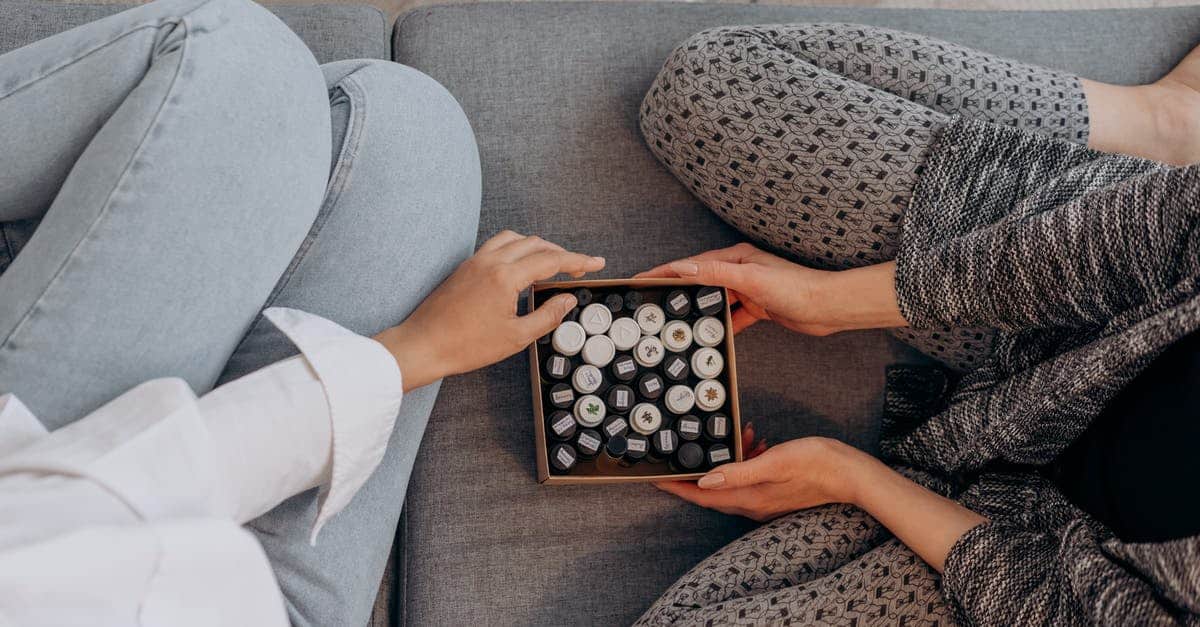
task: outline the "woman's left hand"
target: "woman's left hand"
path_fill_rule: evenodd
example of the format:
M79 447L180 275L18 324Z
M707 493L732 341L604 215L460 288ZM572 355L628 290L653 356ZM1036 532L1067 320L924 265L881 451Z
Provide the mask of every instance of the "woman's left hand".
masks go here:
M830 503L853 502L855 472L864 460L872 460L865 453L836 440L818 437L810 437L790 441L766 449L742 462L722 465L710 471L697 482L681 481L657 483L657 487L698 505L762 522L797 510Z

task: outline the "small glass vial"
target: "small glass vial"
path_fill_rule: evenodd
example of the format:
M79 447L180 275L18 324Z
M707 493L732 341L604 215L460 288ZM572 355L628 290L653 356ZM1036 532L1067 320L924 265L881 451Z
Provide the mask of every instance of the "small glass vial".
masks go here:
M641 293L635 290L625 292L624 297L624 307L627 312L635 312L641 305L643 301Z
M624 435L616 435L609 438L605 444L605 454L610 458L616 461L622 460L628 451L628 441Z
M650 450L649 438L644 435L637 433L630 433L626 435L627 445L627 451L625 457L628 462L635 463L645 458Z
M607 396L608 406L615 413L625 414L633 407L635 399L635 394L632 388L623 384L617 384L609 388Z
M707 286L699 289L696 294L696 305L701 314L708 316L712 316L722 311L724 304L724 300L723 289L716 287Z
M548 432L553 439L561 440L565 441L573 438L577 430L577 424L572 414L562 410L557 410L550 415L547 419Z
M695 415L686 415L679 418L674 425L674 429L684 441L693 441L699 439L702 431L702 423Z
M559 353L568 357L576 355L581 351L587 338L584 328L578 322L566 321L559 325L553 333L552 342L552 347Z
M595 335L588 338L581 352L582 358L585 363L602 368L608 365L614 359L616 350L613 341L606 335Z
M665 349L658 337L648 335L641 338L635 348L634 355L635 360L643 367L651 368L656 366L661 363L665 356Z
M638 380L638 391L641 397L647 400L656 400L660 398L664 390L664 383L662 377L656 373L644 373Z
M610 371L617 380L628 382L633 380L636 376L638 369L635 361L630 355L619 355L614 360L611 365Z
M577 307L582 308L592 303L593 299L593 294L589 288L578 288L574 293L577 300Z
M664 459L669 457L676 451L679 446L680 441L677 433L670 429L661 429L653 434L650 438L651 443L654 454L659 457Z
M686 442L681 444L674 458L678 468L687 472L695 471L703 466L705 459L705 452L701 446L694 442Z
M714 467L732 461L732 454L728 446L721 444L714 444L707 449L706 456L706 460L709 466Z
M622 417L614 414L606 417L600 429L605 437L610 438L617 436L625 436L629 430L629 426L626 420Z
M600 425L603 421L607 412L604 404L600 398L594 395L589 394L579 397L574 404L574 415L579 424L588 428L593 428Z
M695 395L693 389L686 385L674 385L667 389L665 396L665 405L670 412L677 415L687 414L695 405Z
M578 459L578 455L575 449L571 444L563 442L555 444L549 451L549 461L552 468L559 473L568 473L576 464Z
M682 320L673 320L665 325L661 333L661 340L664 346L669 350L673 352L682 352L689 348L692 344L693 338L693 332L691 326L686 322Z
M641 329L642 333L649 335L657 335L661 330L666 321L666 317L661 307L652 303L644 303L637 308L634 315L635 320Z
M552 354L546 359L544 371L547 377L558 380L566 378L570 372L571 366L570 360L563 356L558 354Z
M608 332L608 336L612 341L616 349L622 351L628 351L634 348L641 337L641 329L635 320L631 318L625 317L615 319L611 325Z
M574 372L572 378L573 388L581 394L590 394L596 391L601 387L603 380L601 371L595 366L589 364L585 364L578 367Z
M643 435L651 435L657 431L662 427L663 421L661 412L655 405L648 403L642 403L634 406L630 413L630 426L632 430Z
M604 299L604 304L614 316L622 311L624 304L624 299L619 293L609 293Z
M588 335L598 335L606 332L611 324L613 319L611 313L607 307L600 303L592 303L584 308L581 312L579 322L582 326Z
M723 371L724 365L724 359L720 352L714 348L708 347L698 349L692 354L691 363L692 371L699 377L703 379L714 379Z
M691 311L691 300L685 290L677 289L667 293L665 305L666 313L672 318L685 318Z
M596 456L600 450L603 444L600 434L596 431L592 429L584 429L579 432L576 441L576 447L580 456L586 458L592 458Z
M714 347L721 343L725 336L725 325L715 317L706 316L700 318L694 323L692 328L694 339L697 345L704 347Z
M575 400L575 396L574 391L571 386L565 383L557 383L552 386L549 393L550 402L555 408L564 409L571 407Z
M695 400L696 404L700 409L710 412L719 410L724 405L726 398L726 390L723 384L716 380L710 379L706 379L699 382L695 387Z
M705 421L704 426L704 435L709 439L715 441L725 440L729 436L730 430L730 420L726 415L719 413L711 414Z
M669 379L673 381L680 382L686 380L690 373L688 362L685 358L677 354L670 354L664 361L662 365L663 374Z

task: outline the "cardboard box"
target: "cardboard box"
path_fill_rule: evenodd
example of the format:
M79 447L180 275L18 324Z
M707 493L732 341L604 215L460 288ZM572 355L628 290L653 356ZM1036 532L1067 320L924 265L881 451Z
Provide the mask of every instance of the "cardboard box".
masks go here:
M594 460L583 460L568 474L553 474L549 465L545 417L555 409L545 405L541 368L542 360L548 356L541 351L551 350L534 342L529 348L529 356L533 401L534 431L538 482L547 485L601 484L696 479L705 472L671 473L665 462L653 463L642 461L629 467L622 466L602 454ZM723 312L717 316L724 323L726 332L722 351L726 365L724 372L716 378L724 383L727 391L726 409L731 422L731 447L735 461L743 461L743 449L733 332L729 298L726 290ZM624 279L620 280L585 280L537 283L530 289L528 303L530 312L552 295L561 291L586 287L594 290L615 287L630 289L659 289L668 290L673 287L699 288L700 286L676 279Z

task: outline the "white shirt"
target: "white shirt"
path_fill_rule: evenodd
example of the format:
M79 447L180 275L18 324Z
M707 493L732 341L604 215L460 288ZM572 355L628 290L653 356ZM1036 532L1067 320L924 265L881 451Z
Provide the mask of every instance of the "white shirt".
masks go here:
M319 505L310 540L315 543L320 528L349 502L381 460L402 398L402 379L394 358L379 344L318 317L294 310L273 308L265 315L297 345L302 355L273 364L197 398L183 380L161 379L142 384L74 423L49 434L14 395L0 396L0 625L105 625L288 625L283 600L266 557L254 536L240 526L298 492L320 485Z

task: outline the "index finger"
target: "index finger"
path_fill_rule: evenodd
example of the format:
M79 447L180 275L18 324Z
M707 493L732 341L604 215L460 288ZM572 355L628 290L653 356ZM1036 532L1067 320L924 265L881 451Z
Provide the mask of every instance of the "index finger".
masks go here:
M540 280L548 279L560 273L566 273L579 276L585 273L598 271L604 268L606 262L603 257L598 257L562 250L547 250L532 254L511 263L516 269L518 278L523 285L528 285Z
M737 245L729 247L706 251L701 253L662 264L637 274L633 278L674 278L679 275L669 268L670 264L680 261L698 261L714 260L732 262L741 262L747 259L755 250L741 245Z

